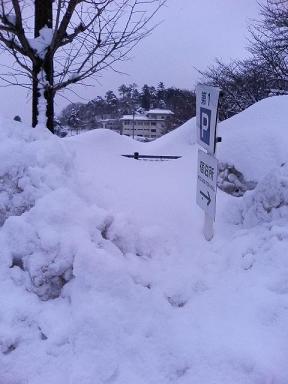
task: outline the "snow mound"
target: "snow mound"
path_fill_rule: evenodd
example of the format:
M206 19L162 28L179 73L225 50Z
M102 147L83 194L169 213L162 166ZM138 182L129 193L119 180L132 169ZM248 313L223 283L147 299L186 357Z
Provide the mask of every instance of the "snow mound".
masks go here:
M73 137L65 138L65 140L74 143L78 146L85 146L86 149L93 148L100 153L110 153L114 155L125 154L132 154L135 152L139 152L140 154L169 155L180 155L187 153L188 150L191 151L191 146L196 143L196 119L192 118L182 125L169 133L151 142L141 142L134 140L130 137L116 133L110 130L104 129L96 129Z
M145 147L145 143L141 143L136 141L129 137L124 135L120 135L117 133L107 129L95 129L79 135L66 138L64 140L75 144L78 146L85 147L88 151L91 147L96 151L107 154L111 153L115 155L130 153L141 149Z
M83 250L83 243L86 248L97 249L103 247L101 231L107 218L107 214L95 206L88 205L79 195L74 165L74 153L66 146L64 141L52 135L47 131L27 127L23 124L9 122L2 119L0 135L0 217L2 226L0 234L0 247L2 251L1 261L4 268L10 267L12 275L17 284L24 286L26 290L35 292L41 299L46 300L59 296L63 287L73 276L73 261Z
M280 166L287 161L288 155L287 112L288 96L277 96L265 99L253 105L244 111L224 121L219 124L218 135L222 137L222 143L217 145L217 158L222 162L233 166L244 175L247 180L259 182L271 169Z
M98 130L72 138L58 139L45 132L3 122L0 136L6 156L2 156L1 171L5 177L5 189L11 189L11 198L26 192L30 204L21 211L6 213L0 231L0 372L0 384L116 383L159 384L223 384L288 383L286 327L288 323L287 298L288 291L287 228L287 167L280 164L267 176L267 168L255 191L247 193L245 198L236 199L219 191L214 240L208 243L202 237L203 212L195 204L197 161L197 147L193 138L195 122L191 121L153 143L139 143L110 131ZM183 159L167 162L142 162L120 156L135 151L159 154L184 154ZM249 225L256 217L258 225L249 229L227 223L222 212L230 212L233 200L242 205L241 216ZM243 150L238 146L233 154L240 162ZM283 217L283 222L261 223ZM234 133L236 140L242 131L235 128Z
M258 184L255 190L249 194L246 195L244 201L244 206L242 211L243 221L246 226L253 226L263 222L271 222L271 221L283 218L288 219L288 165L283 165L283 166L275 169L268 173Z
M182 125L169 133L159 138L152 142L146 144L150 152L152 151L156 152L157 150L159 153L166 152L163 154L174 155L180 155L184 152L185 154L187 150L191 150L191 145L196 144L196 118L194 117L186 122Z
M71 173L72 154L69 153L61 141L44 130L27 128L25 125L2 119L0 121L1 128L0 133L0 227L4 223L7 218L12 215L20 215L34 205L36 200L66 183Z

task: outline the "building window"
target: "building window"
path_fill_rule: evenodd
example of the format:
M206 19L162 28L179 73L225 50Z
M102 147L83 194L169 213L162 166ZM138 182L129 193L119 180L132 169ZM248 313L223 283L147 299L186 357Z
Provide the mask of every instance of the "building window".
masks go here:
M156 129L151 129L151 132L156 132Z
M151 122L151 126L156 126L156 122Z

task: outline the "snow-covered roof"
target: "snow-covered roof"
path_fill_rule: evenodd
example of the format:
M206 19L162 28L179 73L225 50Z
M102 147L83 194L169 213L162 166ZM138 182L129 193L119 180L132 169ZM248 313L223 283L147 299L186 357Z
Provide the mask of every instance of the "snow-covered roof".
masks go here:
M108 119L100 119L99 122L115 122L113 121L118 122L119 122L120 119L106 118Z
M148 111L147 114L164 114L169 115L167 114L171 115L174 114L171 110L165 109L152 109Z
M154 120L148 117L146 117L150 114L155 114L170 115L174 114L171 110L157 109L151 109L153 110L146 111L145 114L135 114L133 118L133 115L125 115L119 120ZM157 120L156 118L155 120Z
M143 115L135 114L133 118L133 115L125 115L119 120L149 120L147 116L145 115Z

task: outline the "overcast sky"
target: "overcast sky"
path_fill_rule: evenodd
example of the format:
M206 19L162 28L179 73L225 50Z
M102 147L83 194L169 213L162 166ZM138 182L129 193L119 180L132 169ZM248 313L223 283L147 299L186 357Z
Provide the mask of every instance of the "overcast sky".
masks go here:
M75 89L79 96L74 95L70 92L64 93L71 101L87 101L99 95L104 95L109 88L115 91L123 83L136 83L141 88L145 83L156 86L161 80L167 86L173 86L182 88L193 89L199 77L195 67L203 70L213 63L216 57L220 58L227 62L231 59L244 57L248 55L246 50L248 33L247 28L252 19L258 18L259 6L257 0L167 0L167 4L158 15L154 22L163 21L152 34L139 44L131 54L130 60L118 66L119 70L129 75L122 75L111 72L105 72L94 87L79 87ZM0 88L1 101L0 106L0 115L12 118L17 114L21 115L26 121L30 121L30 98L26 91L13 87L13 88ZM60 110L69 102L63 98L58 97L56 101L56 112Z

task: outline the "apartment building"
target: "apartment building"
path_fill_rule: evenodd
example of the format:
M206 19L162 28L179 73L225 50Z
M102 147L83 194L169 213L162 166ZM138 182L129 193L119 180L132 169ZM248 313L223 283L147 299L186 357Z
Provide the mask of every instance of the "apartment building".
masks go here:
M138 114L126 115L121 118L122 126L122 133L125 135L135 137L142 137L148 139L155 139L161 136L166 133L169 128L169 121L174 114L171 110L157 109L153 109L148 111L144 114Z

